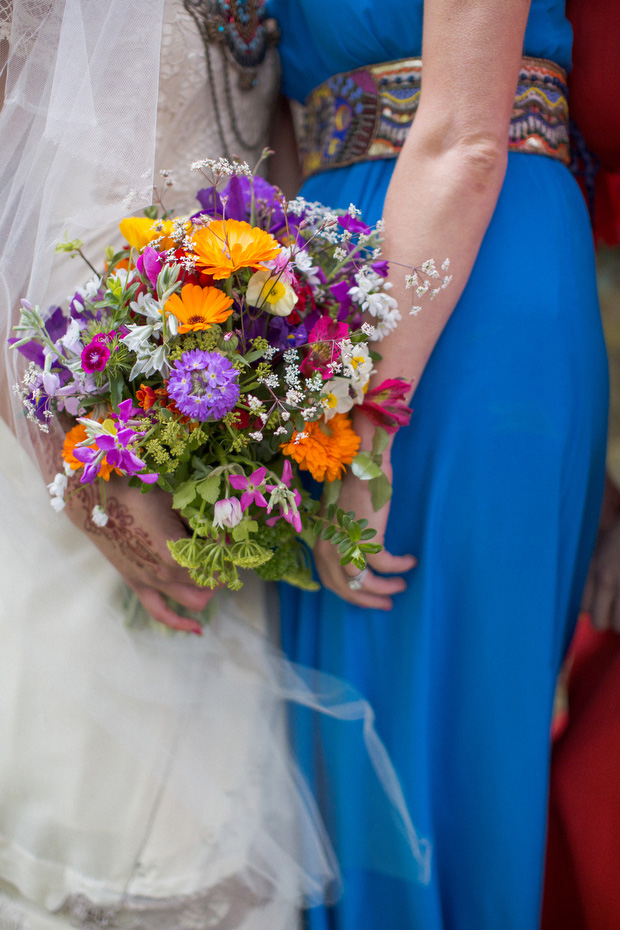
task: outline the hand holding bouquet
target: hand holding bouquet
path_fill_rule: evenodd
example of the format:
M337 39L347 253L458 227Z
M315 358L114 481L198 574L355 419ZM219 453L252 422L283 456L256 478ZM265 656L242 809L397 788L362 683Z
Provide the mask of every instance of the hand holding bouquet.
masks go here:
M147 493L154 484L168 492L192 535L168 544L175 558L200 585L241 587L238 568L251 568L264 578L313 587L306 546L318 535L335 543L341 563L364 567L367 554L380 549L365 521L337 508L339 482L347 466L370 486L375 508L380 508L392 491L380 465L388 434L408 422L410 412L403 400L409 385L393 378L367 391L376 355L373 346L396 326L401 314L389 292L387 262L380 260L379 231L364 224L353 205L343 216L302 200L286 201L280 191L241 165L221 159L195 165L211 182L197 194L202 209L190 218L151 215L123 220L119 227L127 244L119 251L107 250L105 270L76 293L67 312L58 307L45 317L25 301L14 344L31 361L20 390L27 411L43 430L52 415L65 411L77 420L63 444L64 471L50 487L54 508L62 510L67 476L79 471L81 483L99 483L100 499L91 516L102 527L107 522L105 485L113 472L128 476ZM355 404L376 426L372 452L361 452L349 415ZM439 273L429 261L409 277L418 294L432 293ZM299 477L304 470L324 485L323 510ZM62 244L62 251L81 252L81 242Z

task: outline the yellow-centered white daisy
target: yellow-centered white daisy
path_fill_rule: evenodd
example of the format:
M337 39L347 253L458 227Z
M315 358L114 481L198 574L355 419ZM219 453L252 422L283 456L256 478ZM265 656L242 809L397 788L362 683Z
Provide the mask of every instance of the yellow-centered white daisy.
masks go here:
M321 404L324 410L324 416L325 420L329 420L334 415L338 413L345 413L349 411L355 402L355 397L351 396L350 387L352 387L352 383L350 379L341 377L336 377L323 385L322 390Z
M364 390L368 383L371 374L373 370L373 363L370 357L368 347L363 344L351 345L349 350L343 352L341 358L343 364L344 372L350 379L350 384L357 396L357 402L361 402Z
M261 268L252 275L248 284L246 295L249 304L264 310L274 315L285 317L291 313L298 300L298 296L290 285L284 282L281 277L273 276L270 270Z

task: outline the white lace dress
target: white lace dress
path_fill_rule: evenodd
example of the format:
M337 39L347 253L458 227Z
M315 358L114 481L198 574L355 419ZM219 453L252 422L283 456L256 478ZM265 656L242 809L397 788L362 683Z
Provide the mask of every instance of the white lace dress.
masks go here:
M264 633L269 625L264 588L251 582L236 597L221 596L203 638L168 633L162 628L130 628L124 621L127 590L90 540L52 510L40 479L24 460L11 433L2 425L0 429L0 818L0 930L49 930L68 926L133 930L293 930L298 924L296 895L301 885L297 835L306 813L286 750L281 706L273 690L274 668ZM163 36L158 126L158 167L172 169L176 183L165 196L178 211L191 211L196 177L184 167L197 158L218 155L221 149L206 72L204 48L193 21L180 0L167 0ZM277 75L275 58L267 58L256 90L244 96L235 90L238 121L256 129L258 114L265 114L254 152L238 152L249 160L261 149ZM0 0L0 39L10 35L10 4ZM59 297L67 295L82 273L73 263ZM115 531L131 546L131 535L119 515ZM229 116L219 103L229 132Z

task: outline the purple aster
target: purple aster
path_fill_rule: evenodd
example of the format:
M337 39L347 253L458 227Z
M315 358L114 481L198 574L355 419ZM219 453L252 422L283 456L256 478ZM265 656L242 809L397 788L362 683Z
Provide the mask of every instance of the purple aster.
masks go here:
M85 372L90 373L97 371L103 371L110 357L110 350L101 342L95 339L84 348L81 354L81 360L82 368Z
M221 419L235 407L239 397L238 373L228 358L218 353L199 350L192 350L183 354L172 369L168 385L168 393L183 414L197 420Z

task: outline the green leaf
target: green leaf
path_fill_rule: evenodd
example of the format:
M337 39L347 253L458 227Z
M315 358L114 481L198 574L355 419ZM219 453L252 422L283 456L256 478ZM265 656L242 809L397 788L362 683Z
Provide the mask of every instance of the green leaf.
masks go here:
M305 428L305 420L301 414L296 414L294 418L294 422L295 430L299 433L304 432Z
M122 377L111 375L109 377L111 400L114 408L118 408L118 406L121 402L123 398L124 381Z
M372 451L373 458L383 455L382 454L386 449L390 441L390 437L387 431L381 427L377 427L373 436Z
M178 487L177 488L173 495L173 509L182 510L187 506L192 503L196 495L196 483L191 480L185 482Z
M375 511L380 510L384 505L388 503L392 495L392 487L387 477L382 473L377 477L372 479L369 483L369 487L371 494L372 505Z
M196 489L201 498L208 503L213 504L218 500L221 482L221 475L211 475L197 482Z
M342 486L342 480L333 480L335 481L325 483L324 486L322 498L322 502L325 507L328 507L332 504L336 504L339 498Z
M358 479L365 480L376 479L383 475L381 468L375 463L370 455L365 452L360 452L353 460L351 467L352 472Z
M234 541L239 542L248 539L248 531L247 524L243 521L232 529L232 534Z

